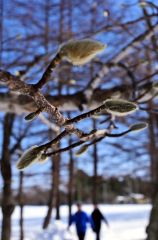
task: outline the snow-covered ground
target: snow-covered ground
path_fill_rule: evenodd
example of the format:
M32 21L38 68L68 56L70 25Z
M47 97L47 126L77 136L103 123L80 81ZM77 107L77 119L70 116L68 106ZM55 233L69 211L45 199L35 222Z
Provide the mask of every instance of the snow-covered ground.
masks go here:
M101 232L101 240L144 240L146 235L145 232L145 228L148 222L151 205L99 205L99 207L102 212L107 218L110 225L109 229L103 222ZM53 217L50 225L47 231L43 231L41 228L44 216L45 216L47 208L38 206L36 207L28 206L24 208L24 216L25 240L77 240L75 232L75 227L71 225L70 232L67 231L67 220L68 210L66 206L61 206L61 221L54 221ZM19 218L19 208L17 207L13 213L12 222L13 229L12 232L12 240L18 240L19 228L18 222ZM89 225L87 232L85 240L94 240L95 238L93 233ZM91 205L84 205L83 210L90 214L93 208ZM72 209L74 213L76 209L75 205ZM2 218L1 211L0 213L0 219Z

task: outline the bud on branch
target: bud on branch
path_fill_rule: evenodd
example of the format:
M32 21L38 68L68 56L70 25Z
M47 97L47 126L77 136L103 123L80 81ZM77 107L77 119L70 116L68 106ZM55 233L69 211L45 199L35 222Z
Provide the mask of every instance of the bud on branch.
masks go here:
M133 132L141 131L148 127L148 124L144 122L140 122L142 123L137 123L130 126L129 129L132 133Z
M104 50L106 46L100 42L89 39L84 39L82 40L72 40L65 43L59 48L59 54L61 58L64 58L69 61L74 65L82 65L88 62L99 53L103 51Z
M17 164L17 168L20 170L22 170L27 167L31 165L32 163L37 162L41 160L43 154L43 150L41 150L41 147L36 146L32 146L32 147L25 151L19 160Z
M139 109L138 108L137 104L135 104L135 103L120 99L109 99L104 102L106 111L111 114L115 116L125 116L134 112Z

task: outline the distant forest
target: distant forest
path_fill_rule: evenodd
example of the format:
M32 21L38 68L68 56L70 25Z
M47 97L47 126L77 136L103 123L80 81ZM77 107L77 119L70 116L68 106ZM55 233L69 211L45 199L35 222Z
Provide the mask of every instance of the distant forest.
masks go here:
M151 191L152 185L150 181L144 180L140 178L136 178L129 176L125 176L121 178L114 177L110 177L107 179L105 179L101 176L97 176L97 198L99 203L106 203L111 204L116 203L116 196L127 196L131 193L139 193L143 194L145 198L151 198ZM73 194L73 201L74 203L80 200L81 202L86 203L92 203L93 187L94 176L90 176L82 170L77 170L74 177L75 177L74 185L72 190ZM29 188L26 188L22 195L24 205L47 205L49 198L49 189L45 189L41 186L33 186ZM67 204L67 197L68 193L67 190L67 186L62 183L62 188L60 191L60 204ZM14 200L17 205L18 203L18 194L19 196L18 190L13 190ZM2 197L2 193L0 193L0 200Z

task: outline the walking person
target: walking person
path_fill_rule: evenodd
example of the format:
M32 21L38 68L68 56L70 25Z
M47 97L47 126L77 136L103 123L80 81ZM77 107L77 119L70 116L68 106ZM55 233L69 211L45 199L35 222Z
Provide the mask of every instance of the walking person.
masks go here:
M104 221L109 228L109 224L107 220L103 215L99 209L97 205L98 204L94 204L94 209L91 215L93 221L94 227L93 229L96 234L96 240L100 240L100 234L101 226L101 222Z
M75 223L76 227L76 229L77 235L79 240L84 240L85 238L86 231L87 227L87 223L90 223L93 229L94 227L93 223L91 219L87 214L87 213L83 211L80 203L78 203L77 206L77 212L73 215L70 217L69 223L68 230L72 223Z

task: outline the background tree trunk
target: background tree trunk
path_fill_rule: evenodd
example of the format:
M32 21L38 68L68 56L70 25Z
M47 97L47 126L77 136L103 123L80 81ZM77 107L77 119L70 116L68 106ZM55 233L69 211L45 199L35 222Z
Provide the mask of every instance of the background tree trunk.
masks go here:
M145 240L157 240L158 238L158 192L153 202L152 211L151 209L149 224L146 230L147 234L147 239Z
M68 218L69 220L72 213L72 209L73 197L73 187L74 183L73 181L74 167L73 154L71 149L69 152L69 175L68 190L68 202L69 216ZM71 146L72 140L71 142L71 137L69 137L69 143Z
M56 206L57 206L57 188L59 187L58 182L60 180L56 179L58 178L58 174L60 173L56 172L60 170L59 169L58 165L60 161L60 155L55 155L52 160L52 180L50 194L49 193L48 210L46 216L43 223L43 229L46 229L48 226L50 222L52 214L53 207ZM59 216L60 218L60 215L58 215ZM59 214L59 212L57 213Z
M43 225L43 229L46 229L48 226L51 218L53 206L54 204L54 163L53 159L51 159L52 161L52 170L51 179L52 179L51 183L51 187L49 195L48 208L48 210L46 215L44 219Z
M55 197L56 213L56 220L59 220L60 218L60 161L61 159L60 154L55 158L54 163L54 174L55 190ZM58 146L60 149L60 144Z
M1 165L1 169L3 181L2 201L2 215L3 213L2 223L1 240L10 240L11 236L11 216L13 212L14 208L13 200L12 195L11 183L12 173L10 160L10 150L9 152L10 139L12 131L13 124L14 118L13 114L6 114L4 118L3 142L2 153Z
M149 121L149 131L150 145L150 149L151 167L151 172L152 190L152 211L151 209L149 224L146 230L147 234L147 240L157 240L158 238L158 159L157 155L158 153L156 145L156 136L154 132L155 125L157 125L156 117L156 115L150 114Z
M93 146L93 176L92 191L92 199L93 203L97 203L98 201L98 186L99 188L98 183L98 157L97 150L97 146L95 143ZM93 126L94 130L96 127L96 123L94 119L93 121Z
M19 224L20 228L20 235L19 240L23 240L24 239L24 235L23 222L24 222L23 219L23 210L24 206L23 201L23 172L21 171L19 175L19 198L20 214Z

